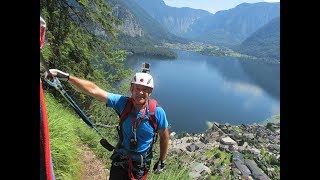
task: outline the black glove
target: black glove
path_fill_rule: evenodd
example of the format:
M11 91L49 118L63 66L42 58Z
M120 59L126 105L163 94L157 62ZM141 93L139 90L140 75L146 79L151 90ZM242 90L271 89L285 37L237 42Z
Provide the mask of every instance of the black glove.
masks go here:
M163 161L159 159L154 165L153 169L155 173L159 173L163 171L165 166L165 165L164 161Z
M52 76L56 77L60 80L64 81L68 81L69 79L69 73L66 73L57 69L49 69L50 72ZM44 75L46 79L47 78L48 80L48 75L47 70Z

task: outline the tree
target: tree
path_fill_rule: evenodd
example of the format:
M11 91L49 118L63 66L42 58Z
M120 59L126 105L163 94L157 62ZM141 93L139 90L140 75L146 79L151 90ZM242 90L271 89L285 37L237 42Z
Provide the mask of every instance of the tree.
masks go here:
M94 80L99 86L111 89L111 85L123 79L130 71L123 68L125 57L125 51L113 48L113 44L117 44L117 35L120 31L115 27L122 22L112 16L112 9L105 0L94 0L90 1L84 0L77 1L59 0L54 1L40 0L40 14L45 20L47 24L46 39L46 45L42 51L46 62L49 68L57 68L67 72L71 72L75 75L90 80ZM91 98L77 93L71 87L70 90L70 95L74 97L84 109L88 108L91 104Z

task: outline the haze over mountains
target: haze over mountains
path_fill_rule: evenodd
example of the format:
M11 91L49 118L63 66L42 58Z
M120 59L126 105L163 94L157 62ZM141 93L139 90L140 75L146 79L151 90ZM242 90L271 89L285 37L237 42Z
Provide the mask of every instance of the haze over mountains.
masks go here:
M208 43L212 43L218 45L223 45L229 47L236 45L240 43L254 32L267 23L275 17L280 16L280 8L279 3L266 3L263 2L259 3L251 4L245 3L241 4L232 9L218 12L213 15L201 19L195 23L192 27L193 31L188 34L191 38L200 40Z
M155 19L159 22L169 31L175 35L189 39L201 41L218 45L224 45L228 46L240 44L242 41L258 29L275 17L280 16L280 3L271 3L263 2L251 4L247 3L243 3L231 9L222 11L212 14L206 11L188 8L177 8L168 6L161 0L134 0Z
M181 8L171 7L166 5L163 0L156 0L152 1L146 0L134 0L138 4L151 16L157 21L165 28L172 33L178 36L185 37L184 34L188 33L188 32L192 31L191 26L199 20L200 18L212 15L212 14L204 10L201 10L189 8L185 7L186 8Z
M124 22L124 25L119 27L123 32L122 39L126 40L129 45L133 40L141 45L161 44L165 42L176 43L186 43L189 41L194 41L201 42L217 46L222 46L248 53L253 56L279 58L279 48L274 47L280 42L280 2L274 3L263 2L248 4L250 3L243 3L231 9L220 11L214 14L203 10L188 8L179 8L167 6L163 0L112 0L114 8L114 12L118 18ZM254 54L257 49L262 50L264 49L253 48L253 46L264 46L269 52ZM264 27L278 16L279 20L269 24L269 28ZM259 35L258 31L263 32L264 35ZM268 36L272 38L265 41ZM265 30L260 30L263 26ZM254 41L257 43L248 43ZM264 44L258 43L264 41Z

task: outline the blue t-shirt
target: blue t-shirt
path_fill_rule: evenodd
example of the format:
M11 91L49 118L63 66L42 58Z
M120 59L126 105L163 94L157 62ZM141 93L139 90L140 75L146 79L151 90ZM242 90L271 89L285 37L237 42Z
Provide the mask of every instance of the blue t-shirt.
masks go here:
M135 151L145 155L150 146L151 142L153 141L154 131L148 119L149 110L147 110L143 119L140 124L136 129L137 147ZM123 154L129 154L130 146L130 139L133 135L132 129L133 131L132 117L128 116L124 121L122 125L122 129L123 139L122 146L125 148L118 151ZM121 95L108 92L108 97L107 106L112 108L121 113L124 109L128 99L127 97ZM157 106L155 112L155 116L158 127L158 130L163 130L168 127L168 123L165 112L162 108ZM136 111L136 117L140 117L142 113L140 111ZM132 154L133 159L140 157ZM140 121L140 118L136 118L136 121Z

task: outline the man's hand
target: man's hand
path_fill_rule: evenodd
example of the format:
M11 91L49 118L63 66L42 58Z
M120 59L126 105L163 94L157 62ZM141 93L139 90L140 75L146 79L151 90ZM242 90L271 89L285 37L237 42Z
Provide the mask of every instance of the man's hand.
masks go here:
M164 161L163 161L159 159L155 164L153 168L153 169L155 173L159 173L163 171L165 166L165 165Z
M66 73L57 69L49 69L50 72L53 77L56 77L60 80L64 81L68 81L69 79L69 73ZM48 76L47 70L44 75L46 79L47 78L48 79L47 75Z

